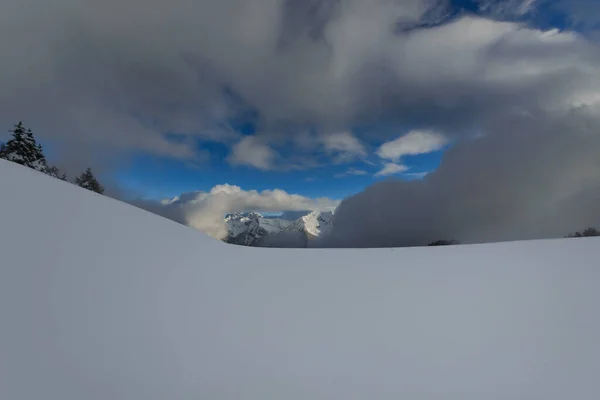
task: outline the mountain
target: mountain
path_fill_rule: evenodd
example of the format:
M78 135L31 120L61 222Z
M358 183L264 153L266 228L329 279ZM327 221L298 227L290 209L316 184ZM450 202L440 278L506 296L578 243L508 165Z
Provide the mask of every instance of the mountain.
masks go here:
M600 369L600 322L598 318L600 238L542 240L475 245L388 249L267 249L228 245L209 236L143 210L0 159L0 400L103 400L226 399L431 400L534 399L555 400L600 398L597 373Z
M295 219L266 217L258 213L235 213L226 215L225 220L229 234L225 241L229 243L249 246L266 247L281 247L285 241L285 247L308 247L309 241L326 235L331 231L333 222L333 213L313 211L304 213ZM286 214L289 216L294 214Z

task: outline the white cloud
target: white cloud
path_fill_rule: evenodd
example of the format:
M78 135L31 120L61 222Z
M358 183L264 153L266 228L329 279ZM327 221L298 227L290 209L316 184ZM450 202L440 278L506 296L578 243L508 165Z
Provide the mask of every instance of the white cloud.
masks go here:
M340 201L327 198L311 198L295 194L290 194L280 189L266 190L259 192L255 190L247 191L238 186L225 184L215 186L208 192L199 191L186 193L172 199L158 202L140 201L133 202L133 204L204 232L216 238L224 238L227 234L224 218L225 213L251 211L275 212L316 210L323 211L330 211L336 208Z
M383 169L376 173L375 176L387 176L407 171L409 168L403 165L401 165L393 163L388 163L384 165Z
M227 160L232 165L244 165L253 167L265 171L273 168L273 163L277 155L273 149L259 139L253 136L245 137L233 146L232 151Z
M478 0L478 4L480 11L493 16L507 18L521 16L533 11L538 0Z
M354 168L349 168L349 169L342 173L336 174L333 176L336 178L341 178L346 177L351 175L358 176L362 176L367 174L367 172L366 171Z
M413 178L419 180L424 178L430 173L428 172L419 172L417 173L408 173L403 175L406 177Z
M399 138L381 145L377 151L377 155L382 158L394 161L394 162L407 155L415 155L424 154L440 150L448 144L448 139L442 134L432 131L412 131L407 134Z
M340 132L327 135L322 138L322 142L326 152L333 156L333 163L340 163L349 162L357 158L366 156L366 151L362 143L353 135L349 132Z
M366 175L367 173L366 171L354 168L351 168L346 171L346 174L353 175L361 176L362 175Z
M522 15L527 13L533 11L537 2L537 0L522 0L521 3L518 8L518 13Z

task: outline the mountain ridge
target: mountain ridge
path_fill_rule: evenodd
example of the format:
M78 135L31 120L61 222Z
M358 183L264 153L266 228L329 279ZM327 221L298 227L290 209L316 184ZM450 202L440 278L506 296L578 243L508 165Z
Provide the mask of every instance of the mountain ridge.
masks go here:
M266 217L259 213L254 212L246 213L229 213L225 217L228 234L224 241L228 243L248 246L263 247L281 247L280 239L286 242L286 247L308 247L309 241L328 235L331 231L333 226L333 211L307 211L305 214L293 220L275 217Z

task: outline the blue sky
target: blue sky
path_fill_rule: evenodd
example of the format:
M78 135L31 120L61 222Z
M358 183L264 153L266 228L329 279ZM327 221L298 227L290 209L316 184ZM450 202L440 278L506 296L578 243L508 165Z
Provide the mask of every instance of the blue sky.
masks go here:
M422 154L402 157L402 164L410 168L406 171L385 176L374 176L384 162L373 154L383 141L373 140L365 144L368 153L364 160L355 160L337 165L331 163L319 167L288 171L261 170L247 165L232 165L226 161L230 149L226 144L210 142L198 143L198 147L204 156L202 161L192 165L186 161L145 154L132 157L129 166L115 174L119 185L153 199L176 196L182 193L199 190L208 191L216 185L225 183L259 191L276 188L310 197L325 197L340 199L361 191L372 183L386 179L419 179L426 173L435 171L442 159L444 151L434 151ZM539 1L531 11L515 14L514 9L518 2L512 2L512 9L508 1L501 9L502 1L487 2L489 7L482 9L482 1L466 0L453 0L449 18L455 18L465 14L475 14L501 20L524 22L530 26L542 29L557 28L561 29L581 27L577 21L570 21L565 8L555 2ZM227 94L242 106L236 118L226 122L239 135L255 135L257 131L256 123L262 118L260 113L244 102L228 89ZM369 125L348 131L359 136L364 131L385 133L387 137L399 137L411 130L405 125L388 125L384 129L379 126ZM293 154L295 148L283 145L277 150L282 154ZM344 174L348 171L365 171L358 174ZM579 30L587 33L589 27Z
M174 197L183 193L197 190L208 191L216 185L226 183L260 191L275 188L279 188L291 193L296 193L309 197L325 197L340 199L363 190L367 185L390 177L373 177L378 168L362 162L356 162L335 166L326 166L305 171L290 171L286 172L262 171L243 166L233 167L223 161L222 153L215 151L215 156L207 163L197 166L190 166L181 161L149 156L140 156L134 157L129 167L116 174L118 181L122 186L151 199L158 199ZM406 174L398 174L397 179L417 179L412 175L435 170L444 152L440 151L422 155L406 157L406 164L412 167ZM337 174L341 174L352 168L363 170L368 173L364 175L348 175L344 177L336 177Z

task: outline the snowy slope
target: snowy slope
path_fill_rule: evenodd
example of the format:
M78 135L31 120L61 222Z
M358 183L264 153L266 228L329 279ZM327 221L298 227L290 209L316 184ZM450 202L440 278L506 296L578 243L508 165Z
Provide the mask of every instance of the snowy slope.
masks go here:
M354 250L260 249L228 245L168 220L14 164L0 160L0 400L34 400L283 399L290 400L437 399L476 400L537 399L552 400L600 398L600 354L598 305L600 301L600 242L593 238L430 248Z

